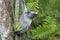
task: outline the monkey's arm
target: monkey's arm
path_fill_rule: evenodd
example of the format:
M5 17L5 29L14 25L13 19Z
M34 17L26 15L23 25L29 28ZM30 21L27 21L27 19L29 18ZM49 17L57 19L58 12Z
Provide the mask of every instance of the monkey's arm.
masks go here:
M27 12L27 7L26 9L25 1L24 0L20 0L20 4L21 2L23 12Z

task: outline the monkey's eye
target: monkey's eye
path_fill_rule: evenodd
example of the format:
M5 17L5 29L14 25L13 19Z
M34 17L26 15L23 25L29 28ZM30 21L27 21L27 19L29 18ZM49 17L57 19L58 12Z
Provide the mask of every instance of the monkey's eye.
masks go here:
M31 11L27 11L27 14L31 13L29 12Z

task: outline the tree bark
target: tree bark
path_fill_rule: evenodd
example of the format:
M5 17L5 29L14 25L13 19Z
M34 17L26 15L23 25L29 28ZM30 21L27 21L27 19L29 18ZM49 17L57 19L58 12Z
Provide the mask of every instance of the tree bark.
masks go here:
M0 31L2 40L13 40L11 36L10 35L11 30L12 32L11 23L11 14L13 14L13 0L0 0Z
M15 13L14 24L16 25L18 23L18 19L19 15L18 16L19 12L19 0L16 0L15 7Z
M14 27L16 27L16 23L17 24L19 20L18 16L19 18L19 0L16 0L15 5L15 10L14 21ZM15 40L20 40L18 36L15 36Z

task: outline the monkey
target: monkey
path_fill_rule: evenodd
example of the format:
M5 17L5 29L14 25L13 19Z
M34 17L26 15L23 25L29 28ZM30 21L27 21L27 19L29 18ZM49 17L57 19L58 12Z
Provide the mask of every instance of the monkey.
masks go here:
M37 12L35 11L28 11L27 6L26 8L25 1L23 0L18 1L21 3L22 7L23 13L20 18L19 21L20 23L21 21L22 26L20 30L13 33L16 34L17 34L17 35L25 32L28 31L33 20L35 20L37 16Z

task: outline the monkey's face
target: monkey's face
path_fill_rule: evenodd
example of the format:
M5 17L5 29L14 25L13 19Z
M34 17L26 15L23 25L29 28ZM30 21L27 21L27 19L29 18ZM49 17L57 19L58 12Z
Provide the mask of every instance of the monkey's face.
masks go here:
M33 11L28 11L27 13L27 17L32 20L34 20L37 16L37 12Z

